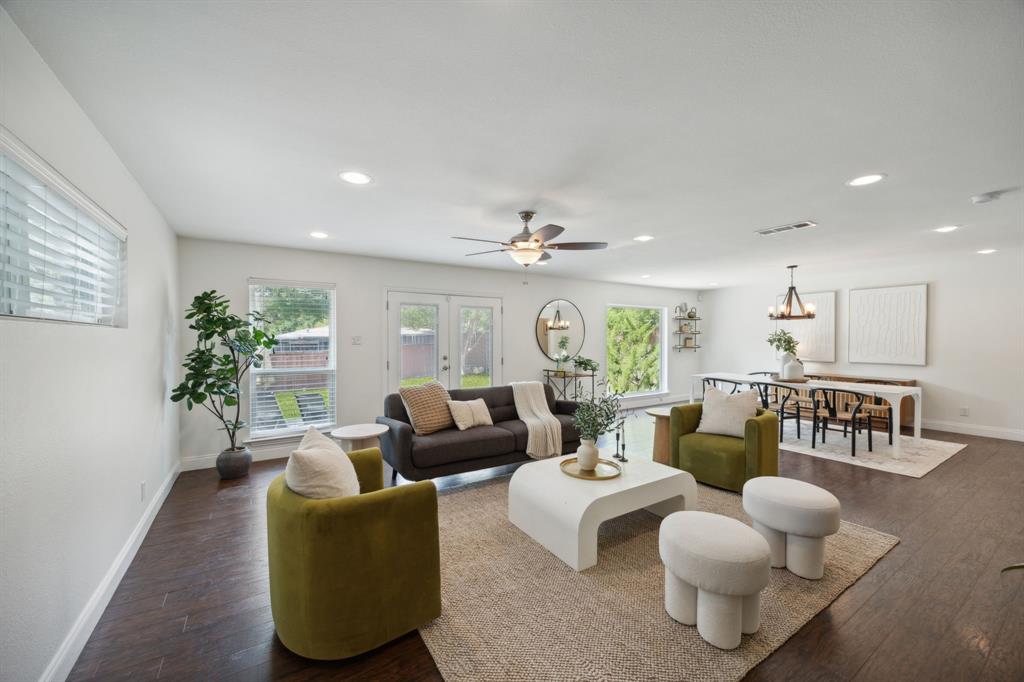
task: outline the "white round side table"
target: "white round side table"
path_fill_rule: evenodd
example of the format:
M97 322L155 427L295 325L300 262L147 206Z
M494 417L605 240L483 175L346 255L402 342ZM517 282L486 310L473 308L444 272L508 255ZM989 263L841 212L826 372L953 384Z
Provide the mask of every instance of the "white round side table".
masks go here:
M372 424L359 424L346 426L335 429L330 432L331 436L339 440L343 451L348 452L369 448L379 447L379 436L388 431L388 426L374 423Z

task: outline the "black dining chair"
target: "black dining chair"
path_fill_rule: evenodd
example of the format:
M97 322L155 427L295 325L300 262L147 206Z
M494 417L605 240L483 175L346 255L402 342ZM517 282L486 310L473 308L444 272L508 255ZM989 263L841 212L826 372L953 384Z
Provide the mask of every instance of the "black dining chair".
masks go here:
M857 435L863 428L867 428L868 451L873 452L873 436L872 421L867 412L863 411L864 402L872 397L866 394L845 390L814 388L810 390L812 404L812 448L815 448L819 424L821 428L821 442L825 444L830 420L843 426L842 431L844 438L849 434L851 445L851 456L855 457Z
M782 443L784 439L785 420L795 420L797 439L801 438L801 404L796 398L796 393L792 388L774 383L769 381L751 382L750 386L758 391L763 409L773 412L777 415L779 422L779 442ZM766 372L758 372L751 375L773 374Z

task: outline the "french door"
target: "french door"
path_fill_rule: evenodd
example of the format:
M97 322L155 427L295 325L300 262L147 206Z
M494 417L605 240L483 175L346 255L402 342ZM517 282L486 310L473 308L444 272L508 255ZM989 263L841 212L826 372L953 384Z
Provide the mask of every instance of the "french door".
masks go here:
M500 299L495 298L389 291L387 299L388 361L388 390L396 390L401 386L420 384L435 379L450 389L501 385L501 326L502 308Z

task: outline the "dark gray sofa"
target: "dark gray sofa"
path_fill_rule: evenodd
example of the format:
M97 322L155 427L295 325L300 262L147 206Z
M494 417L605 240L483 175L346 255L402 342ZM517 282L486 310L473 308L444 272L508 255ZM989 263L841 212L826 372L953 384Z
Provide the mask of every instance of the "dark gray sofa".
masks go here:
M494 426L480 426L461 431L454 427L427 435L415 435L402 400L396 392L385 397L384 416L376 418L377 423L388 426L389 430L379 437L384 460L406 479L415 481L504 465L530 459L526 453L527 431L525 423L518 419L511 386L449 390L452 400L465 401L483 398L488 407ZM563 454L575 453L579 444L579 435L574 423L575 401L555 400L551 387L544 385L549 409L562 424Z

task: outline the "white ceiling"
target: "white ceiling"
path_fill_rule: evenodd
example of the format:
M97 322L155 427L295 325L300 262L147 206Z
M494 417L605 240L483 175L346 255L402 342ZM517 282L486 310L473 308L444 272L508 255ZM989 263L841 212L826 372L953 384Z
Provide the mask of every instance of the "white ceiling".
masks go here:
M503 253L465 259L475 245L448 239L453 234L504 240L518 229L517 210L537 209L536 225L561 223L567 240L607 240L608 252L557 253L544 273L694 289L739 284L774 272L785 285L785 265L796 261L804 274L935 251L1011 248L1024 242L1024 194L974 207L971 194L1024 183L1024 3L1006 0L896 2L479 2L3 2L12 16L120 155L175 230L182 235L507 269L515 267ZM810 218L821 227L769 238L755 236L754 229ZM343 169L365 170L377 180L368 187L349 186L336 179ZM875 170L890 174L880 185L852 190L844 181ZM965 226L950 235L934 234L930 228L953 222ZM308 238L311 229L331 234L323 243ZM657 237L644 245L631 240L644 232Z

